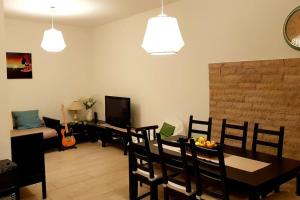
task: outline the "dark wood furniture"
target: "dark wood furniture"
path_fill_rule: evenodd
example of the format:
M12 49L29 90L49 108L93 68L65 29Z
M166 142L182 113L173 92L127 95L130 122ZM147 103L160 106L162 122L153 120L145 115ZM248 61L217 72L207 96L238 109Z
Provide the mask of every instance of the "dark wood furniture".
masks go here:
M208 149L204 147L196 147L194 140L190 140L193 164L195 170L196 178L196 191L197 199L201 199L202 194L207 194L216 198L225 200L229 200L229 193L227 187L227 180L226 169L224 160L223 145L219 145L213 149ZM198 154L203 155L210 157L217 157L218 162L214 162L203 159L198 157Z
M118 143L123 149L124 156L125 155L127 155L127 142L128 144L127 138L126 129L112 126L111 125L107 125L109 126L104 127L104 130L102 136L102 146L105 147L107 142L110 143Z
M55 119L47 117L43 117L43 121L44 121L46 127L54 129L57 133L57 137L53 137L49 138L43 140L45 149L48 149L48 147L52 147L52 146L56 147L60 151L62 150L62 146L61 139L62 139L61 134L61 129L60 120Z
M239 147L225 146L224 148L224 152L230 154L242 157L260 161L270 163L269 165L257 171L251 172L227 166L226 167L227 178L229 182L229 189L232 187L238 187L249 195L249 199L254 200L258 200L261 194L268 189L272 189L279 185L286 183L292 179L297 178L297 195L300 196L300 161L282 157L281 159L276 156L267 154L259 152L254 153L251 151L241 151ZM155 141L150 141L150 149L154 159L159 160L159 154L157 146ZM171 136L168 140L178 140L179 136ZM176 154L176 152L169 152Z
M168 200L170 193L172 193L184 195L184 199L190 200L191 199L195 199L195 194L196 196L195 190L192 189L191 178L188 172L189 171L187 163L187 159L184 139L180 138L178 142L171 141L165 140L161 138L160 134L157 134L157 141L161 166L163 176L164 200ZM165 145L172 148L176 148L180 149L180 154L169 154L165 149Z
M18 178L19 186L21 187L41 182L42 184L42 195L44 200L47 197L46 190L45 163L44 157L43 140L43 133L37 133L33 134L18 136L11 137L11 141L12 161L18 165L19 179Z
M221 136L221 140L220 142L225 145L225 139L227 138L229 139L241 141L241 149L246 150L247 138L248 124L249 123L245 121L243 124L244 125L229 124L226 119L223 119L222 122ZM242 133L241 136L230 134L230 131L238 131Z
M81 121L77 123L72 122L68 123L69 130L73 129L72 130L72 132L76 140L76 143L86 142L87 141L92 142L96 142L98 139L98 133L99 131L97 125L98 124L93 121L89 122L85 122Z
M280 130L278 131L259 128L259 124L257 123L255 123L253 137L252 150L255 154L257 151L257 145L261 145L266 146L277 149L277 155L278 157L282 157L283 149L284 131L284 127L280 127ZM267 141L263 141L259 139L258 138L258 134L268 135L272 135L273 136L278 137L278 142L276 143L271 142Z
M131 161L130 164L130 176L132 176L133 180L130 184L129 188L133 188L134 193L132 199L142 199L150 194L150 200L158 200L158 185L163 183L163 179L161 173L159 174L154 168L154 162L150 150L147 132L143 131L138 134L132 132L130 128L128 128L127 133L129 145L129 156ZM146 184L150 186L150 191L138 197L138 181Z
M121 145L124 151L124 155L128 154L127 153L127 130L128 129L119 127L113 126L103 121L99 120L98 121L84 122L80 122L76 124L74 123L69 123L68 126L73 129L74 135L76 139L79 142L87 141L87 140L91 142L96 142L99 138L102 142L102 147L106 147L107 142L108 143L114 143L116 142Z
M213 118L209 117L208 121L204 121L196 120L193 118L193 115L190 115L189 122L188 133L188 137L191 138L193 133L198 134L206 135L208 141L209 140L211 139L211 135L212 119ZM198 127L199 128L195 127L201 125L207 126L207 130L202 130Z
M154 125L150 126L147 126L135 128L134 129L136 133L140 133L145 132L148 138L148 140L152 140L154 139L155 141L156 137L156 130L158 129L158 125Z
M253 137L252 150L255 154L257 151L257 145L261 145L266 146L277 149L277 155L280 159L282 157L283 151L284 130L284 127L280 127L279 131L265 129L259 128L259 124L255 122ZM265 135L269 135L274 136L278 138L278 142L277 143L266 141L265 141L258 139L258 135L260 134ZM277 185L274 190L276 191L274 192L279 192L280 188L280 185ZM268 191L265 191L265 194L262 195L266 197L267 193L271 192L270 188Z
M3 197L5 197L9 195L15 195L15 199L18 200L19 200L19 191L18 178L18 174L17 165L13 162L7 159L3 160L0 160L0 198Z

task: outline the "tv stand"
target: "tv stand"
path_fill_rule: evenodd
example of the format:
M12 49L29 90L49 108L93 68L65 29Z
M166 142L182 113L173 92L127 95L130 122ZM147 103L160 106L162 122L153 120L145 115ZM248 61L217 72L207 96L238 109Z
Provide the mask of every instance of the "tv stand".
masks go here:
M123 147L124 155L127 155L127 129L114 126L102 121L97 122L97 126L103 130L101 135L100 135L102 143L102 147L106 147L106 143L109 142L115 141L116 140L115 137L117 138Z

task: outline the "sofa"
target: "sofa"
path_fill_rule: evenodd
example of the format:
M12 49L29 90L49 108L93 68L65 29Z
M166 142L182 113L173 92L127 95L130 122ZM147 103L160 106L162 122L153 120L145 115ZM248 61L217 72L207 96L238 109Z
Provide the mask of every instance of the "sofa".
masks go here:
M55 119L47 117L43 117L43 120L40 120L38 114L38 110L34 110L30 111L16 111L12 112L13 126L13 130L10 131L11 138L12 137L21 136L25 135L29 135L35 133L43 133L43 145L45 149L54 147L58 149L59 150L61 150L61 133L60 135L61 129L60 120Z

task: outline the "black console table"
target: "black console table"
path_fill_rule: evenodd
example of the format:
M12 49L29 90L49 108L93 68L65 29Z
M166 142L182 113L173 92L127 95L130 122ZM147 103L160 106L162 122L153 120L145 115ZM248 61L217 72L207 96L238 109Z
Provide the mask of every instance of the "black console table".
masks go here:
M98 126L101 130L102 129L100 137L101 137L102 143L102 147L105 147L107 142L111 142L117 140L122 146L124 151L124 155L127 155L127 135L126 137L127 130L124 128L117 127L106 123L102 121L99 121L97 124L97 128Z
M69 130L70 129L72 129L74 137L75 137L77 143L80 143L85 141L96 142L98 139L98 135L99 129L98 131L97 123L93 122L83 122L81 121L77 123L72 122L68 123Z
M73 133L77 142L78 143L86 141L95 142L99 139L102 141L102 147L106 147L106 144L118 140L121 144L124 150L124 153L126 156L127 152L127 143L126 134L127 130L124 128L117 127L109 124L103 121L100 120L96 122L95 121L85 122L86 121L81 121L77 123L72 122L68 123L68 127L73 129Z

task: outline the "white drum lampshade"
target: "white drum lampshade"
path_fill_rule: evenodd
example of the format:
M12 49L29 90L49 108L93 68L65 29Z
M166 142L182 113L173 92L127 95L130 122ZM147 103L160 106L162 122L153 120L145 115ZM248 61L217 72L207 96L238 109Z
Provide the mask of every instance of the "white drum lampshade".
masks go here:
M162 14L155 17L149 19L143 41L142 46L146 51L152 55L168 55L175 54L180 51L180 49L184 46L184 42L178 25L177 19L173 17L170 17L164 14Z
M73 101L69 107L68 110L73 111L74 113L74 117L73 115L74 122L76 122L77 124L78 120L77 112L83 109L83 108L82 104L78 101Z
M42 38L41 46L45 51L52 52L59 52L63 50L66 46L63 36L62 32L52 27L52 28L49 29L44 31L43 40Z

